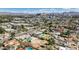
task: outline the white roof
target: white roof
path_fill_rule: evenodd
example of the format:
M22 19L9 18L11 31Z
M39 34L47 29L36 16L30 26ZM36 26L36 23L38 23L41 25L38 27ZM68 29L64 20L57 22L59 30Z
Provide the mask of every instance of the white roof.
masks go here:
M66 47L59 47L60 50L66 50Z

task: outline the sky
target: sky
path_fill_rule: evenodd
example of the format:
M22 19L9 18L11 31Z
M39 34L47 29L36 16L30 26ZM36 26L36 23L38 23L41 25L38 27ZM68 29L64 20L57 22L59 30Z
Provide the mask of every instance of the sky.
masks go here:
M0 8L0 12L6 12L19 13L34 13L32 14L37 13L56 13L69 12L79 12L79 8Z

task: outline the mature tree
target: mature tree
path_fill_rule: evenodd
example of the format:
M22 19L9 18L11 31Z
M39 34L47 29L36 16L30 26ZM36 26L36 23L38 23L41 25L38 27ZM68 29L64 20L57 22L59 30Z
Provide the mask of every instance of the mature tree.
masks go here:
M1 26L0 29L0 34L4 33L5 32L5 28L4 30Z

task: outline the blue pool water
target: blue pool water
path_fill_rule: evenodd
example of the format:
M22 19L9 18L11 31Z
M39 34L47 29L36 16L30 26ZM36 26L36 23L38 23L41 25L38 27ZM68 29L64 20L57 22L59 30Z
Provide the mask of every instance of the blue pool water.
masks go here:
M25 50L33 50L33 48L32 47L29 47L25 48Z

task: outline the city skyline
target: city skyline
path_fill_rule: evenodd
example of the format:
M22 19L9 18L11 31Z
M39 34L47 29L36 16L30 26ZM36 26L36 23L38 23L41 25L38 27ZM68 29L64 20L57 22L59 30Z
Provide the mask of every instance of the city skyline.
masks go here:
M69 12L79 12L79 8L0 8L0 12L5 12L18 13L34 13L32 14L37 13L56 13Z

